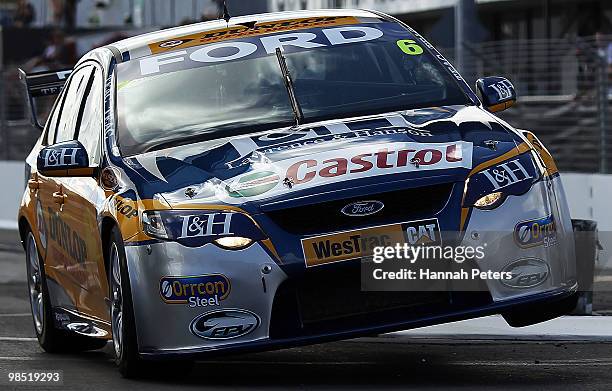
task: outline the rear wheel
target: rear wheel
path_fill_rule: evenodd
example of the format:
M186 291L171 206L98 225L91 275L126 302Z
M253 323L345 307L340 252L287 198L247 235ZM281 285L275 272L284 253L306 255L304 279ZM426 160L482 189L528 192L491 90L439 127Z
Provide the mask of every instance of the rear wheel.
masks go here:
M75 334L68 331L56 328L54 324L52 310L43 263L40 256L35 239L32 232L28 231L26 237L26 266L29 296L35 332L40 345L46 352L53 353L74 352L78 351L93 350L103 348L106 344L106 340L91 338Z

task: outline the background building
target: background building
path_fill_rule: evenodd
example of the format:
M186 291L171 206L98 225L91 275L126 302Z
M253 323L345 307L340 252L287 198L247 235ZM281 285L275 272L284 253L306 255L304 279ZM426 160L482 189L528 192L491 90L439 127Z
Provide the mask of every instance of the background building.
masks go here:
M218 13L218 7L217 0L79 0L73 2L76 4L75 27L82 28L117 27L132 23L138 27L178 25L184 22L201 20L203 16L207 18L216 17ZM28 0L34 9L35 17L31 25L33 27L42 27L54 24L54 0ZM268 0L230 0L232 14L239 15L266 12L268 5ZM8 25L17 7L17 0L3 0L0 4L0 22L4 25Z
M496 75L508 77L514 84L519 94L519 104L499 115L517 127L533 130L551 150L563 172L579 173L581 180L591 180L596 172L606 174L612 171L611 109L612 92L612 1L608 0L226 0L233 16L271 11L328 8L365 8L389 13L408 23L436 45L460 70L471 86L478 77ZM29 126L16 70L18 66L30 70L69 66L88 49L123 37L170 26L219 17L221 0L21 0L2 0L0 4L0 22L3 26L0 50L0 160L22 161L39 134ZM573 208L581 208L578 217L598 219L612 227L612 213L607 206L606 189L612 190L612 178L605 175L598 186L570 186L570 192L575 190ZM63 17L58 19L52 7L53 3L74 4L74 27ZM19 25L16 18L19 4L31 4L35 15L28 25ZM42 54L58 45L65 56L48 61ZM458 4L462 12L455 13Z
M469 8L473 3L474 12L469 22L471 24L477 23L485 29L480 37L484 40L562 38L573 36L586 36L593 35L597 32L612 32L612 2L608 0L470 0L465 2ZM395 16L409 23L438 44L452 44L455 40L443 34L453 32L454 19L453 14L457 0L269 0L269 9L273 11L324 8L361 8L378 10Z

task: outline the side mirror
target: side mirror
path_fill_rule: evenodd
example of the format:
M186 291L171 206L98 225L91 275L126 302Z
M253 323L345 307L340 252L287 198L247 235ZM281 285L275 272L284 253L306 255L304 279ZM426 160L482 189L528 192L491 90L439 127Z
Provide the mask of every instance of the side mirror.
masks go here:
M476 83L476 86L479 97L487 110L491 112L497 112L502 111L514 105L517 99L516 91L512 83L507 78L493 76L479 79Z
M78 141L66 141L43 148L39 153L37 160L37 169L40 174L51 177L86 177L93 176L96 170L95 167L90 167L88 155L84 146Z

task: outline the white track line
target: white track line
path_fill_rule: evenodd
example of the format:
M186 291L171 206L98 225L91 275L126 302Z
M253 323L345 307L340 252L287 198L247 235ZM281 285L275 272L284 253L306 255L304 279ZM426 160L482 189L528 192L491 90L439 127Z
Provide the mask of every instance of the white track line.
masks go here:
M582 359L580 360L561 360L549 361L545 360L535 363L534 360L528 361L466 361L448 362L444 365L465 366L504 366L506 367L515 366L513 367L522 366L536 367L541 366L586 366L612 366L612 361L608 359L600 359L602 360L594 359Z
M0 317L27 317L31 316L31 313L15 313L11 314L0 314Z
M19 342L28 342L37 341L37 338L25 337L0 337L0 341Z
M40 358L28 357L0 357L0 361L31 361L40 360Z

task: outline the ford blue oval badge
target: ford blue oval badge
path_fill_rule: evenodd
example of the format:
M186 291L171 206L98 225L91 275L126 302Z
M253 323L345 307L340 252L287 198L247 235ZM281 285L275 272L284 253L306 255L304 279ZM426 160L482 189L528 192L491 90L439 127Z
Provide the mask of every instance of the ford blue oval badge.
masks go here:
M374 214L380 211L384 208L384 204L379 201L361 201L357 202L354 202L343 207L341 211L344 215L351 216L365 216Z

